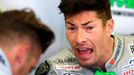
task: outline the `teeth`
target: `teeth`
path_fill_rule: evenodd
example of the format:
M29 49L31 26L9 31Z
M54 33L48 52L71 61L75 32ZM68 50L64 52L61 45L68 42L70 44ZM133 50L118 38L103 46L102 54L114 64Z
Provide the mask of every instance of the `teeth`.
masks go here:
M87 52L88 53L92 53L93 51L93 49L91 48L76 48L76 49L79 53L83 53L82 54Z
M78 48L78 50L87 50L87 48Z

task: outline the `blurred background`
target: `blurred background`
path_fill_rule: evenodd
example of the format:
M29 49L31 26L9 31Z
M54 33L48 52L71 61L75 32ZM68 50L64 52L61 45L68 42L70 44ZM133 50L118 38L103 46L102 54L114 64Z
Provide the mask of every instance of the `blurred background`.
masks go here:
M60 2L60 0L0 0L0 11L4 11L8 10L17 9L29 8L33 10L36 14L38 18L40 18L42 22L46 24L54 31L56 38L55 42L51 45L48 49L41 57L39 63L42 62L49 57L53 55L64 48L69 47L68 43L66 39L65 32L65 27L64 18L63 14L60 14L60 9L59 11L58 6ZM110 0L111 4L111 6L113 18L115 22L115 26L114 31L113 33L128 34L134 34L134 0Z

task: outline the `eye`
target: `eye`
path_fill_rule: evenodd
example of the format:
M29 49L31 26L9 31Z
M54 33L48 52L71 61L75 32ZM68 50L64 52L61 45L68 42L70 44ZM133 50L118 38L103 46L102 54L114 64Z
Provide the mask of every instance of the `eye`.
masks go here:
M86 30L91 30L95 27L89 26L85 27Z
M67 30L74 31L72 30L76 30L76 27L67 27Z

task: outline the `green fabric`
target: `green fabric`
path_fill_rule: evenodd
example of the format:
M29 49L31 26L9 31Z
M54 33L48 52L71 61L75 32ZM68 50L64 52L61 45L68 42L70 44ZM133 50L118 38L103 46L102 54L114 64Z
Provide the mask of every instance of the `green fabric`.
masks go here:
M96 70L95 75L116 75L115 72L105 72L97 71Z

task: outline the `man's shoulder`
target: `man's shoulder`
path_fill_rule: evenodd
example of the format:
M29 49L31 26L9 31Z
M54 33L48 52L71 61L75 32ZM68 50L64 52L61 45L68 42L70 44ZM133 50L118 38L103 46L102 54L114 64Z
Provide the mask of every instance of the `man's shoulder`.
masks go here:
M73 56L73 54L71 48L65 48L63 49L54 55L49 58L49 59L54 58L61 56L63 57L70 56L70 55Z
M134 53L134 36L132 35L114 35L114 37L120 39L122 42L123 49L125 54L127 54L127 58L128 56L133 57ZM124 54L124 56L125 56L125 55Z
M52 56L46 60L50 63L51 62L52 63L56 63L54 64L59 63L66 63L72 60L75 60L75 56L73 54L71 49L70 48L66 48L60 51L56 54L53 56Z
M128 42L134 42L134 36L132 35L119 34L114 34L113 36L116 38L124 40Z
M70 66L68 65L79 67L75 57L73 54L71 49L70 48L66 48L60 51L56 54L52 56L46 60L44 61L46 62L41 63L38 67L36 71L35 75L50 75L54 74L54 75L58 75L60 74L55 74L55 72L56 70L56 73L60 71L58 70L67 70L64 68ZM51 73L53 74L48 74Z
M12 74L11 70L10 65L7 58L6 57L3 51L2 50L1 48L0 51L0 75L12 75Z

